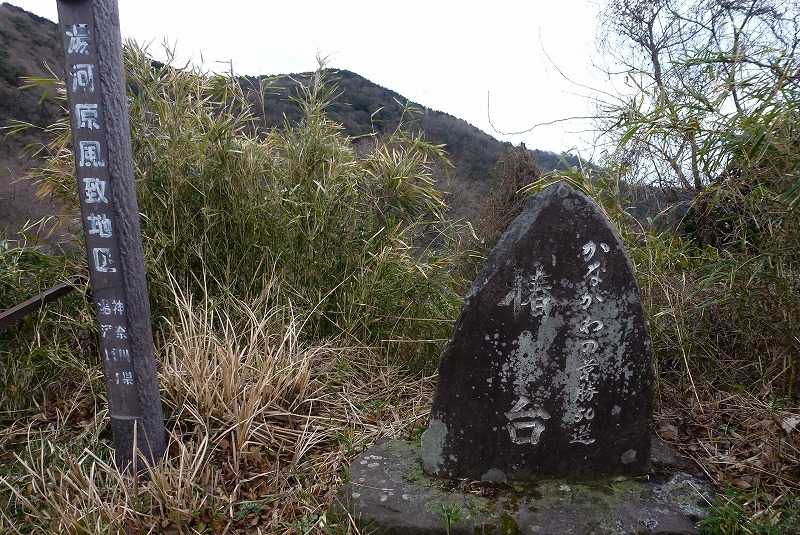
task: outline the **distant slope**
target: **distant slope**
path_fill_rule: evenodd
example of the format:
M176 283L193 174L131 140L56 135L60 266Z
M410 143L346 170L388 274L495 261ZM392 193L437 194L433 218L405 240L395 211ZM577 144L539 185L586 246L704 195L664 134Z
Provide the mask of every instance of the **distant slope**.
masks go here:
M59 76L63 75L60 44L57 24L4 2L0 7L0 127L9 126L16 120L32 124L40 128L50 124L61 112L60 108L50 97L40 104L41 91L19 89L23 76L50 76L47 65ZM15 181L35 165L23 149L28 144L40 142L45 138L41 130L31 129L25 132L7 137L0 130L0 230L7 226L10 234L14 234L29 220L33 221L58 212L58 207L47 200L40 200L36 198L33 186L26 182Z
M18 91L23 76L49 76L47 65L57 74L63 74L60 43L57 24L4 2L0 7L0 121L23 115L35 124L42 125L52 120L58 110L49 103L44 106L38 106L38 95L30 91Z
M0 7L0 127L7 126L14 120L28 122L38 126L49 125L62 110L50 99L39 105L40 94L30 90L19 91L22 76L48 76L47 64L59 77L63 74L58 25L4 2ZM422 111L417 124L432 143L444 145L450 159L455 166L450 172L451 180L447 184L443 168L434 169L439 187L446 191L452 217L472 220L480 210L493 184L491 169L509 144L501 142L464 121L451 115L411 103L413 107ZM329 116L344 127L345 133L353 138L357 148L364 148L367 141L359 136L385 133L394 129L400 120L407 99L394 91L380 86L353 72L342 70L330 74L338 86L339 96L328 110ZM25 219L35 219L54 212L56 208L49 204L35 201L32 188L14 183L33 163L23 155L22 147L28 143L45 140L41 130L4 140L0 152L0 229L17 230ZM291 99L297 95L297 84L307 81L309 73L274 77L262 109L258 105L256 111L262 114L265 126L282 127L286 119L293 124L301 119L300 107ZM551 152L531 151L545 170L559 166L559 157ZM241 77L243 85L252 89L259 87L259 78Z

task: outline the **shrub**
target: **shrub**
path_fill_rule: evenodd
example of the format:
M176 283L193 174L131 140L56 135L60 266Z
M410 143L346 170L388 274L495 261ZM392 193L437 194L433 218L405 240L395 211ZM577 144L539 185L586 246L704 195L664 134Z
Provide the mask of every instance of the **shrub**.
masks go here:
M20 412L40 407L47 397L68 386L74 380L84 379L91 374L92 364L99 364L97 349L90 334L94 321L91 308L86 299L87 284L76 281L77 290L40 310L29 314L16 322L0 329L0 406L3 417L13 421L20 417ZM6 310L45 291L80 270L81 260L70 254L49 254L23 236L21 241L0 240L0 310Z
M413 368L434 362L456 312L455 280L446 269L449 259L439 251L420 250L418 246L432 225L442 225L443 203L430 175L431 158L444 158L442 151L406 127L414 112L406 110L406 121L385 138L374 137L374 147L364 155L356 155L339 126L328 119L324 112L336 96L336 86L326 83L326 72L322 66L298 95L303 111L303 119L280 130L257 129L249 100L235 77L154 64L141 49L129 44L126 53L133 151L149 286L154 315L169 318L175 312L169 289L175 280L201 299L223 304L232 297L246 300L264 294L265 281L276 277L282 282L272 296L276 305L290 305L304 322L304 333L315 340L344 336L349 342L384 347L389 358L405 358ZM61 137L54 156L42 170L42 177L54 191L66 192L75 207L70 158Z

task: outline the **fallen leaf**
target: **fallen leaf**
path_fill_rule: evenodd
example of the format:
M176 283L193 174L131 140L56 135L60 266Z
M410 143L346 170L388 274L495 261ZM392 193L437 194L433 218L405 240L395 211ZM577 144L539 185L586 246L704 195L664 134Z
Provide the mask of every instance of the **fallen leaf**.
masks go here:
M207 524L211 522L213 518L213 513L211 509L209 508L205 508L202 512L201 521Z
M658 426L657 434L664 440L676 442L679 438L679 434L678 427L672 424L667 423L663 423Z
M787 434L791 434L794 430L800 423L800 416L789 415L781 421L781 426Z

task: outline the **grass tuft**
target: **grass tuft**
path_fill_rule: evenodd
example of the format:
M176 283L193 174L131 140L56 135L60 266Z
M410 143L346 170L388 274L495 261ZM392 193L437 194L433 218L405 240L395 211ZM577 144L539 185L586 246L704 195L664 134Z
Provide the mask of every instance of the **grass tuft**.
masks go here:
M267 297L258 302L229 301L234 312L201 304L175 285L173 297L179 312L157 347L169 433L167 462L154 468L148 481L139 480L114 466L105 412L71 410L23 420L0 432L0 447L5 459L14 459L0 476L0 528L7 533L94 533L117 532L158 533L246 532L279 533L353 533L353 525L337 526L326 514L350 458L381 437L407 435L424 420L433 385L430 379L409 380L399 367L381 364L373 348L344 346L333 341L323 345L304 344L301 327L289 308L270 308Z

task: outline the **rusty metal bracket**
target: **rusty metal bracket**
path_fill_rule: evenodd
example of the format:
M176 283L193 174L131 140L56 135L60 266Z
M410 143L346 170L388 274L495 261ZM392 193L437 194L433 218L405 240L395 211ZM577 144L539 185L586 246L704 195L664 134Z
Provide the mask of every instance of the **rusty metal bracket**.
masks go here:
M12 324L26 315L63 296L70 292L76 288L76 283L82 279L78 276L73 276L68 281L59 284L42 293L0 313L0 329Z

